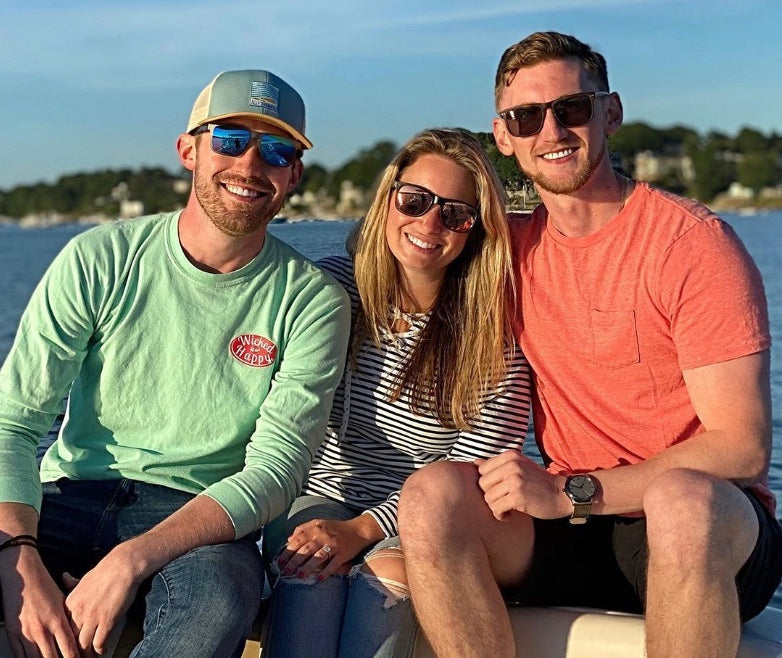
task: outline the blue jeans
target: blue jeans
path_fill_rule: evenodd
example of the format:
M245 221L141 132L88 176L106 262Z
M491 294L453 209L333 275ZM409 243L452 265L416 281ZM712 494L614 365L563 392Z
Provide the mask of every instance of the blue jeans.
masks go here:
M143 636L131 655L135 658L169 656L240 656L258 610L264 579L262 560L252 536L233 542L199 547L172 561L146 582L140 590L137 604L143 608ZM165 487L128 480L92 481L75 481L63 479L43 485L43 501L39 526L39 543L44 563L59 585L64 570L79 578L89 570L116 545L146 531L173 513L195 496Z
M396 536L381 541L356 558L357 564L347 576L334 575L321 582L311 578L279 577L274 585L269 613L269 631L264 643L264 658L303 658L308 656L350 658L407 658L413 654L418 630L409 596L394 596L383 590L382 585L361 571L361 564L375 552L385 548L396 548L400 545ZM301 496L295 500L291 508L264 528L264 553L268 562L277 555L296 526L316 518L346 520L356 516L356 512L338 501L316 496Z

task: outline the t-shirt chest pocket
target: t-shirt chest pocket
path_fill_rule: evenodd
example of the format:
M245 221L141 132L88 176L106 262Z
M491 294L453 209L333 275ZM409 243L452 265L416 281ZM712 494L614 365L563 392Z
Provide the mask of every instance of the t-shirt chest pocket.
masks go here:
M640 359L635 312L631 310L617 310L607 311L591 309L592 357L595 362L606 367L618 368L638 363Z

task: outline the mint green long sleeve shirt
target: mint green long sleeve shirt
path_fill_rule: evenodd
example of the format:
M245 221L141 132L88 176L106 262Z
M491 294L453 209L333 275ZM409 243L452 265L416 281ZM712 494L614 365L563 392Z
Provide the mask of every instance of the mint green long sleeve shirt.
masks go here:
M237 538L250 533L283 511L297 494L324 433L333 395L342 373L350 321L349 302L338 282L268 233L263 248L253 261L231 274L213 274L196 269L187 259L178 241L178 212L104 225L77 236L58 255L35 290L20 323L15 342L0 372L0 502L23 502L40 510L42 482L64 478L92 480L127 478L212 497L233 521ZM67 394L70 399L60 436L46 454L39 472L34 454L40 437L48 431Z

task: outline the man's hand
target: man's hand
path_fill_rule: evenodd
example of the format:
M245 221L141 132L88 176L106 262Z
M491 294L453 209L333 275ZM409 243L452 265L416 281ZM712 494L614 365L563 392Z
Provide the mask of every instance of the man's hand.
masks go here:
M65 585L71 590L64 602L70 615L71 625L83 655L88 656L105 653L113 631L126 613L134 600L142 579L132 568L132 564L125 554L125 546L121 543L78 581L68 574L64 575Z
M30 546L4 550L0 564L0 584L3 594L3 609L8 639L15 658L24 658L39 655L43 658L79 658L77 643L66 613L64 596L45 568L36 550ZM12 552L18 552L14 563Z
M296 574L301 578L316 574L321 581L333 573L345 571L353 559L360 551L384 537L380 528L371 516L365 514L346 521L316 519L299 525L289 537L285 548L278 557L278 565L282 573L286 575Z
M565 478L548 472L533 460L515 450L509 450L487 460L476 460L480 476L478 483L484 494L484 498L496 519L501 521L512 511L518 511L536 518L545 519L561 518L571 513L571 503L563 492Z

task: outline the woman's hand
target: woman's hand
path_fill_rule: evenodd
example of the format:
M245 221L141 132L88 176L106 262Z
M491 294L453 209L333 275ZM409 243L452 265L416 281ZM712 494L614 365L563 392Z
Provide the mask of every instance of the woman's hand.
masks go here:
M368 546L384 538L384 533L371 515L363 514L347 521L316 519L299 525L290 536L285 547L279 556L277 562L282 574L288 576L295 575L300 578L315 576L321 581L334 573L347 573L355 556Z

